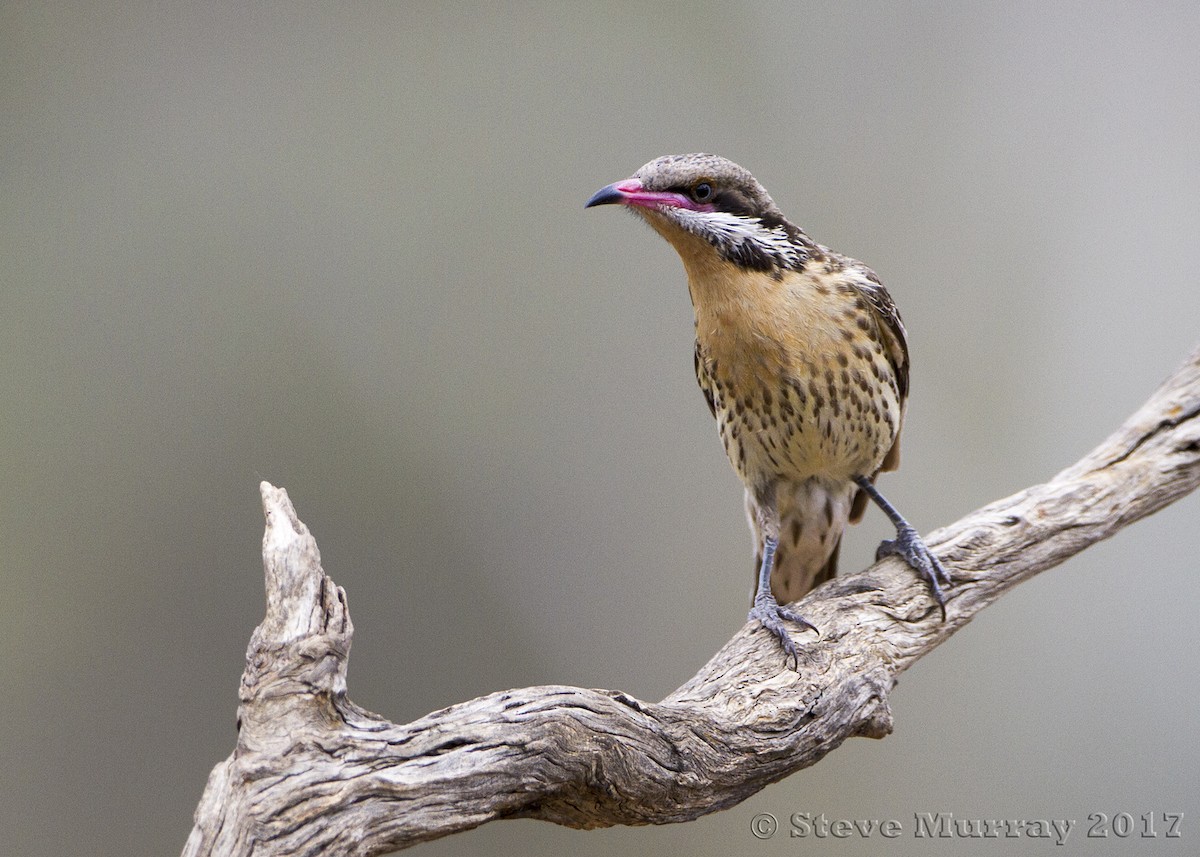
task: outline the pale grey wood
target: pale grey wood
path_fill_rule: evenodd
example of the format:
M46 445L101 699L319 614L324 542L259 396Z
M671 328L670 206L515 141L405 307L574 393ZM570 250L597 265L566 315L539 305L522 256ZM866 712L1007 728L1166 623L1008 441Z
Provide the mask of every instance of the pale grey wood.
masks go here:
M267 611L251 639L240 694L238 739L233 755L213 768L184 855L375 855L507 817L532 817L580 828L685 821L735 804L771 783L812 764L851 736L884 737L893 727L887 698L897 676L1008 589L1186 494L1200 484L1200 348L1135 414L1093 452L1049 481L989 505L926 537L952 576L945 624L920 580L895 558L830 582L803 599L800 609L823 633L798 636L804 654L797 672L786 669L777 641L751 626L742 629L698 674L660 703L642 702L618 691L549 686L509 690L465 702L399 726L363 710L346 699L346 667L353 631L344 592L322 572L317 546L283 490L262 483Z

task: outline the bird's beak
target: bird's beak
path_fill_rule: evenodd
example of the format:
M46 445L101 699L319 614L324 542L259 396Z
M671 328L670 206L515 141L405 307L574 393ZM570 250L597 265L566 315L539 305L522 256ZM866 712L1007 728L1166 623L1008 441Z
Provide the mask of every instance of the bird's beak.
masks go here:
M660 209L664 207L700 210L708 210L694 204L687 196L672 192L646 190L638 179L631 178L606 186L595 193L585 204L585 208L609 204L619 204L629 206L637 206L649 209Z
M633 178L605 186L592 195L585 204L585 208L601 205L612 204L629 204L635 194L642 190L642 184Z

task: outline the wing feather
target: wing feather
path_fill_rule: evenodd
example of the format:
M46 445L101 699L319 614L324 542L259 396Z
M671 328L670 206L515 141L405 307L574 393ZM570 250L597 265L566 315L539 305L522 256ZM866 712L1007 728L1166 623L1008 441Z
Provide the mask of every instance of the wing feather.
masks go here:
M878 471L870 476L872 482L879 472L896 470L900 463L900 440L909 389L909 354L906 331L897 307L887 290L874 272L858 263L857 268L860 277L853 278L852 285L867 303L878 322L885 353L896 381L901 415L893 444L885 456ZM860 490L854 498L851 506L850 521L855 523L860 520L867 504L867 495Z
M714 418L717 417L715 400L712 388L712 380L707 363L702 355L700 341L696 340L694 348L694 367L697 381Z

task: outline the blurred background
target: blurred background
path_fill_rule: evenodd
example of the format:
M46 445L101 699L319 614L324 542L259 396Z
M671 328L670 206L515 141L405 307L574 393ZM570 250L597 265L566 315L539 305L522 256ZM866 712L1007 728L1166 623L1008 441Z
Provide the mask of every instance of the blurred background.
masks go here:
M1199 5L1192 3L838 3L423 4L4 3L0 8L0 401L0 574L1 850L14 855L178 853L211 768L230 753L244 648L262 613L260 479L286 487L348 597L356 630L349 680L353 700L398 722L504 687L549 683L615 688L655 701L683 682L745 622L752 562L740 491L692 374L692 320L680 261L653 232L615 209L583 210L588 195L662 153L712 150L747 166L813 238L872 265L897 299L908 325L914 370L902 469L880 482L888 497L926 532L1068 466L1122 422L1200 341ZM972 841L970 853L1184 854L1194 848L1200 777L1196 643L1200 498L1191 497L1017 589L906 674L892 697L896 730L886 741L858 740L739 806L687 825L581 832L532 821L505 821L418 848L422 854L881 853L877 840L789 839L789 814L901 820L907 831L887 853L964 853L962 843L913 839L913 813L948 812L962 818L1074 818L1069 843ZM1184 812L1183 839L1084 839L1089 814ZM889 528L876 511L845 540L843 569L861 569ZM764 843L749 831L755 812L775 813L783 829Z

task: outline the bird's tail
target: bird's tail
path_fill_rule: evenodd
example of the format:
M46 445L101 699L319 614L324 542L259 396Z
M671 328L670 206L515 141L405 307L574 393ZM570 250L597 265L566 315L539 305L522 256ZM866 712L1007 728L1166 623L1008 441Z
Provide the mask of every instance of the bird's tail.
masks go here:
M821 583L835 576L842 533L851 516L852 500L856 491L853 485L835 488L810 480L793 489L780 489L777 500L780 524L778 543L771 580L772 593L781 605L797 600ZM762 535L759 530L752 497L746 493L747 514L755 541L755 557L754 578L756 582L763 549Z

